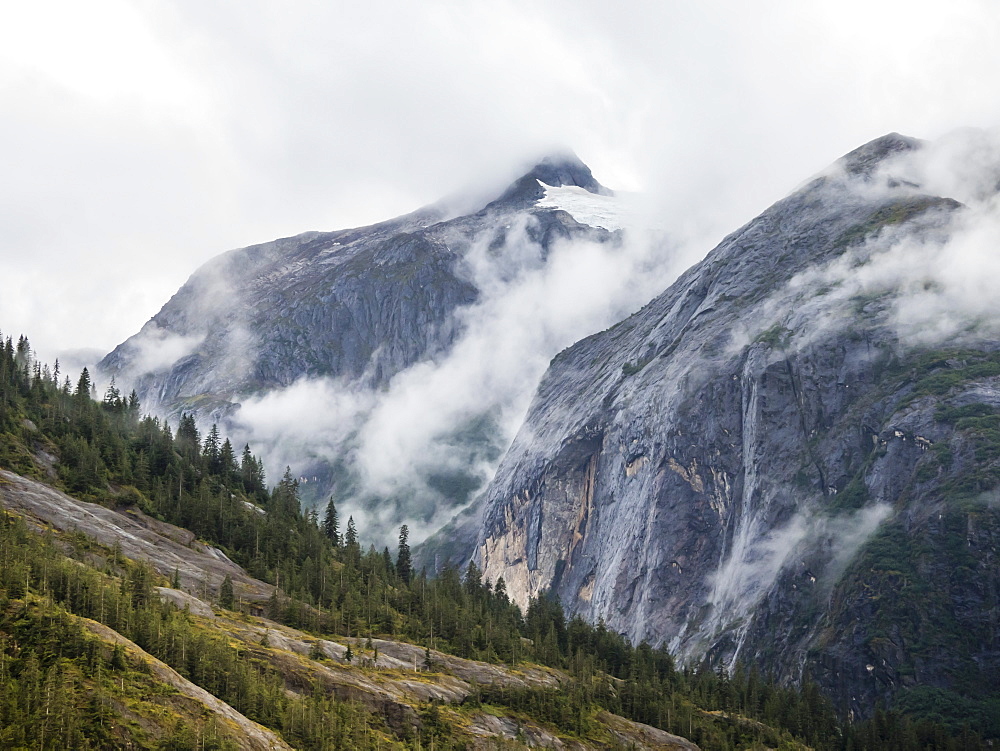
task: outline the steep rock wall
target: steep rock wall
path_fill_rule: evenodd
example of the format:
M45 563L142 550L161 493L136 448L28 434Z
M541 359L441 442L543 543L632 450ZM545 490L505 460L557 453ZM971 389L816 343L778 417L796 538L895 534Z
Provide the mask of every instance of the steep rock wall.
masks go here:
M943 416L965 404L993 416L998 342L973 330L963 338L961 355L943 351L954 342L915 346L901 339L891 288L871 295L849 293L833 271L860 267L901 242L944 242L961 204L880 172L898 156L919 150L921 143L894 134L864 146L727 238L704 260L634 316L561 352L546 374L523 426L487 493L477 555L488 580L501 576L521 604L549 589L571 610L635 639L667 644L687 662L708 658L727 665L744 658L794 681L809 673L829 689L845 712L867 715L876 703L920 682L959 692L987 684L1000 661L989 625L1000 575L990 566L1000 525L996 508L977 494L1000 481L995 471L1000 452L976 426ZM895 617L925 606L948 617L920 616L902 628ZM925 653L933 640L962 639L963 648ZM944 573L958 565L970 567L959 585ZM942 532L945 519L976 532ZM970 628L980 641L966 642Z

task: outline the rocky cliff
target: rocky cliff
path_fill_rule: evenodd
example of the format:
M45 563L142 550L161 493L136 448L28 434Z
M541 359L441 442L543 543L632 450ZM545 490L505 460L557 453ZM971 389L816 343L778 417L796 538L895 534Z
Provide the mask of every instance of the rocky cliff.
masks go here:
M861 147L741 228L638 313L558 354L541 383L527 418L489 488L476 555L489 579L504 576L509 592L522 602L550 589L572 610L633 638L666 643L685 660L746 661L795 681L807 673L823 685L847 714L868 715L878 700L916 701L928 690L967 696L997 693L1000 512L995 500L1000 474L1000 337L988 307L971 304L959 267L979 240L997 188L995 164L959 170L982 177L964 205L934 179L943 151L894 133Z
M412 531L437 526L435 516L462 504L487 481L546 363L560 348L594 328L581 316L568 335L559 328L570 315L545 295L551 262L572 267L571 257L580 246L605 248L608 255L621 245L612 196L574 155L542 160L491 201L469 214L445 202L396 219L361 229L307 234L228 252L203 266L138 333L103 359L100 371L126 391L134 386L145 408L175 421L180 412L194 413L203 427L218 421L235 440L256 445L272 468L292 465L307 502L324 504L331 494L347 513L371 513L382 526L383 541L393 540L401 523L409 521ZM616 299L594 298L601 327L634 309L644 300L621 283ZM514 337L522 319L531 319L536 342L500 357L506 346L497 336ZM546 306L552 324L528 314L531 308ZM499 309L516 322L501 325Z

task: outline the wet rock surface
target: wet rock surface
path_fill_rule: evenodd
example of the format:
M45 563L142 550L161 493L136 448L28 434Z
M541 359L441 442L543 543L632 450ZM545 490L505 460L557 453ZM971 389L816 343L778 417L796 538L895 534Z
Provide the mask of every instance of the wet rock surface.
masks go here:
M998 603L996 504L980 497L1000 456L988 436L947 413L948 408L980 404L988 415L996 404L998 341L971 332L959 340L914 347L900 337L891 288L866 297L842 292L850 273L897 242L937 242L964 208L947 196L924 195L918 186L878 176L883 160L921 148L920 143L894 134L866 145L734 233L661 295L622 323L573 345L553 359L522 427L486 494L476 556L489 580L504 576L510 595L523 604L544 590L553 590L570 610L637 640L668 644L684 660L749 661L792 682L808 673L832 693L840 709L865 717L879 699L890 700L908 681L963 692L989 689L1000 663L996 630L989 625Z

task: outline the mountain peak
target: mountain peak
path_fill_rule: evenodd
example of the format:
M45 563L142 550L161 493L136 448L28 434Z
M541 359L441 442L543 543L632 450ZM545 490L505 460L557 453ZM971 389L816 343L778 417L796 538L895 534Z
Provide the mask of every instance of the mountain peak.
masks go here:
M524 177L536 179L541 181L552 187L577 186L598 194L608 192L593 176L590 168L571 151L544 156Z
M523 175L512 183L492 205L503 203L520 207L544 198L545 192L540 183L553 187L575 186L599 195L610 195L611 191L603 186L594 178L590 168L570 150L549 154L541 159Z
M867 177L886 159L897 154L922 148L925 143L921 140L892 132L868 142L845 155L838 161L849 174L858 176Z

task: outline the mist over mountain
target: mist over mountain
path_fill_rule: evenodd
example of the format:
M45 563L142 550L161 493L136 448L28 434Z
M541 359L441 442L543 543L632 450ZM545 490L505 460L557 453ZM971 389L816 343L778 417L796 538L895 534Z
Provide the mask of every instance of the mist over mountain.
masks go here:
M929 144L893 133L857 149L734 233L639 312L561 352L544 375L526 419L487 491L474 555L489 580L503 575L512 597L522 603L550 589L573 611L634 639L667 644L680 659L733 665L742 660L796 682L808 675L822 684L842 711L868 717L878 701L927 701L931 690L941 698L997 696L1000 643L997 630L1000 448L1000 303L992 290L998 270L1000 143L996 134L968 130Z
M563 153L542 160L489 200L465 194L371 227L296 236L225 253L199 269L141 330L114 350L99 365L104 376L136 389L145 406L172 418L191 411L205 427L218 420L237 441L253 443L271 467L292 466L308 502L324 503L331 494L344 511L391 539L401 523L408 522L417 540L440 526L491 478L497 460L517 430L535 384L555 352L633 311L672 278L668 244L652 233L622 231L636 221L628 200L604 188L574 155Z
M1000 649L994 621L1000 587L995 542L1000 534L1000 306L990 288L998 269L1000 142L995 133L963 131L930 143L892 133L856 149L735 232L674 282L675 248L640 230L621 202L572 157L545 160L470 214L453 200L368 228L306 235L230 252L198 271L145 328L106 357L102 366L167 415L190 410L258 446L272 467L290 463L314 502L331 493L340 507L386 539L406 520L418 540L440 529L415 555L419 565L475 562L522 606L550 591L572 612L634 640L664 645L683 662L757 666L788 682L816 679L844 715L869 716L878 701L901 706L996 700Z

